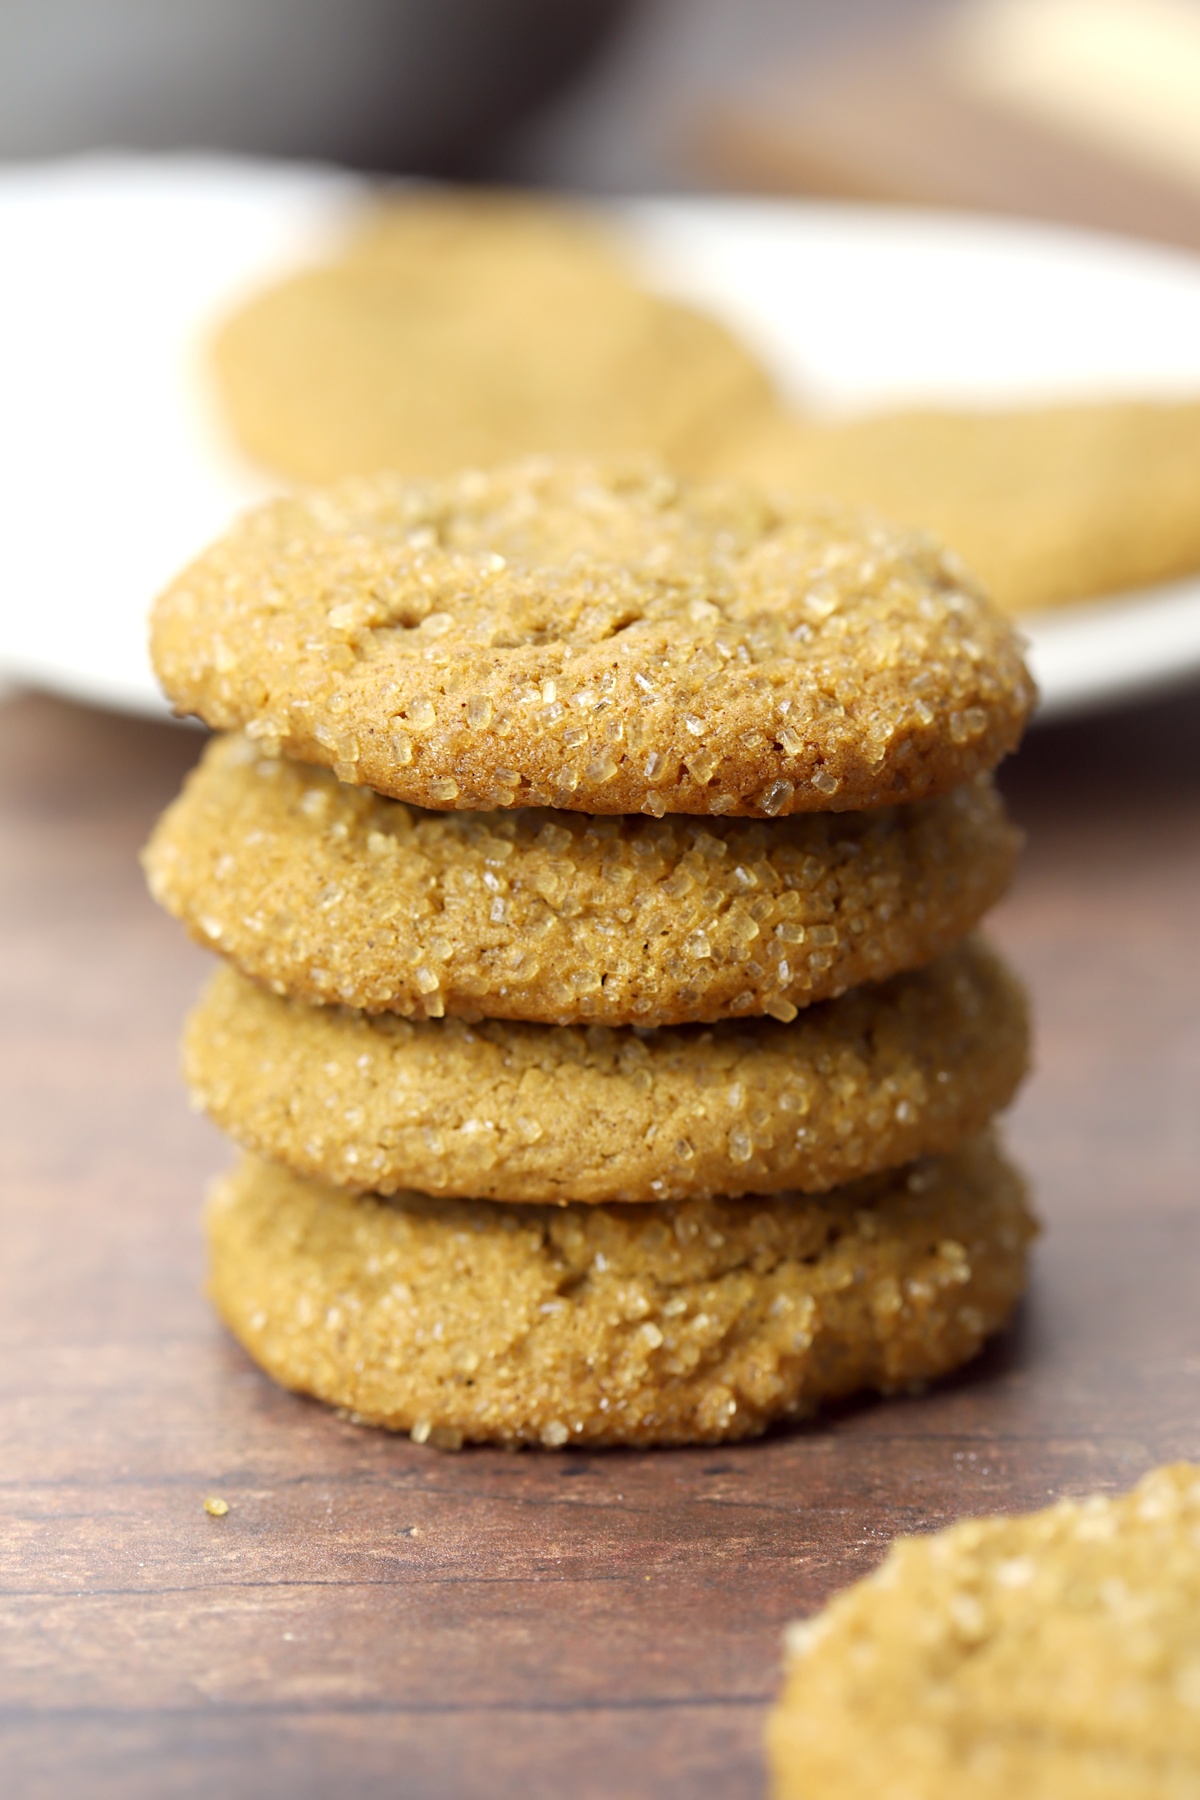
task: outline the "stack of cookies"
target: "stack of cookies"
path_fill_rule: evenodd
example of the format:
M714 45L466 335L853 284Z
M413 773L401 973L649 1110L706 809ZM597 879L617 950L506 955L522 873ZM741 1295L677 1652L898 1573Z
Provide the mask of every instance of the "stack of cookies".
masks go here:
M245 518L162 596L152 626L155 664L172 702L220 731L145 853L156 897L225 959L187 1028L187 1075L200 1102L248 1151L210 1202L211 1294L249 1353L283 1383L425 1442L676 1443L742 1436L856 1388L901 1388L961 1365L1008 1316L1022 1288L1032 1224L1021 1185L988 1132L1027 1064L1026 1009L1015 981L970 931L1006 885L1017 846L989 772L1018 739L1033 697L1014 637L954 560L925 538L830 508L735 487L691 487L644 463L608 468L544 460L430 482L380 476L276 502Z

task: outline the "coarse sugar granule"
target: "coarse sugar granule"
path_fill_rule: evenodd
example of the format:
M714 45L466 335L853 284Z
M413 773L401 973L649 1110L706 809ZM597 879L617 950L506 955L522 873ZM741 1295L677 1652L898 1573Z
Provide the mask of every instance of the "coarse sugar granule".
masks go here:
M154 665L173 704L219 728L252 727L265 747L335 769L341 778L424 806L471 809L556 805L586 812L758 816L871 807L941 793L996 764L1017 742L1034 698L1016 635L957 562L928 537L823 503L736 487L695 487L646 462L605 468L547 459L430 483L382 477L276 501L247 515L159 598L151 625Z
M256 1360L284 1385L315 1395L359 1418L432 1441L439 1428L464 1440L555 1444L569 1442L669 1444L754 1435L771 1423L861 1388L896 1389L960 1366L1005 1321L1024 1286L1028 1243L1035 1230L1018 1176L985 1138L960 1151L814 1196L673 1202L650 1206L523 1206L401 1193L388 1199L353 1195L249 1157L215 1188L208 1215L212 1295L222 1316Z
M411 1021L280 999L226 967L217 971L185 1031L185 1070L196 1099L238 1142L301 1173L364 1192L410 1187L473 1198L534 1201L631 1202L799 1189L815 1192L920 1155L953 1150L1007 1104L1027 1065L1028 1025L1021 987L984 945L970 941L933 965L809 1009L788 1023L765 1020L635 1033L605 1027L567 1028L497 1022Z
M215 740L157 826L144 858L152 893L198 937L277 992L305 999L412 1015L515 1018L542 1022L658 1025L760 1014L782 1002L800 1007L929 960L954 944L1002 894L1020 840L986 776L935 800L862 814L809 815L772 821L618 818L529 810L481 814L424 812L339 782L329 771L260 755L244 736Z

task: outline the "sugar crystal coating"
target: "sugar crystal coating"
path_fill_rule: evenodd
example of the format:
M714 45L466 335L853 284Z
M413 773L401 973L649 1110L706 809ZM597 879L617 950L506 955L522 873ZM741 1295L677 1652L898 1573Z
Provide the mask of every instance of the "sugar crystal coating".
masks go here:
M273 502L246 516L175 581L157 603L151 627L154 665L174 706L223 729L243 727L266 748L332 768L341 778L426 807L477 809L538 805L595 813L684 813L778 818L795 812L856 810L941 793L995 764L1017 741L1034 697L1016 637L954 559L928 538L826 505L734 487L686 485L650 463L607 468L543 460L429 483L382 476Z
M788 1634L791 1656L787 1686L768 1727L775 1800L965 1800L1189 1800L1200 1791L1200 1467L1181 1463L1151 1472L1128 1495L1067 1499L1029 1516L968 1519L930 1537L897 1539L879 1570L836 1597L825 1611Z
M259 755L251 739L215 740L156 829L144 859L153 894L200 939L275 991L299 998L411 1015L513 1018L546 1022L655 1025L783 1012L929 960L955 943L999 896L1011 872L1018 839L986 777L932 801L860 815L816 815L773 822L619 819L537 810L442 814L422 812L341 782L324 770Z
M921 1155L957 1149L1008 1102L1026 1066L1028 1029L1023 994L996 957L975 941L927 968L811 1008L789 1025L768 1020L646 1033L447 1020L410 1021L279 999L228 968L218 970L186 1030L185 1068L196 1101L242 1144L295 1170L361 1192L413 1187L441 1194L516 1201L639 1202L796 1189L815 1192Z
M212 1297L235 1335L276 1380L424 1442L683 1443L742 1437L860 1387L886 1389L938 1375L968 1360L1006 1319L1024 1284L1027 1245L1034 1229L1018 1178L985 1139L969 1149L814 1197L689 1201L650 1206L523 1206L398 1194L389 1200L355 1196L248 1158L216 1188L208 1213Z

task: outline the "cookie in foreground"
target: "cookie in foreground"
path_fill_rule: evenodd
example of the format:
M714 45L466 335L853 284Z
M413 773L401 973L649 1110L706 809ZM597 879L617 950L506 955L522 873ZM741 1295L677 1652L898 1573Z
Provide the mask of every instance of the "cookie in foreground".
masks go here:
M768 1741L775 1800L1090 1800L1192 1800L1200 1791L1200 1466L1179 1464L1149 1473L1127 1496L1066 1500L1030 1516L969 1519L931 1537L899 1539L878 1571L835 1598L823 1613L793 1630L787 1687L770 1720Z
M955 559L928 538L834 506L736 487L691 485L646 462L609 467L544 459L430 483L383 476L277 500L248 514L183 573L155 604L150 637L154 666L171 703L221 729L244 728L263 744L394 797L439 810L549 806L587 812L767 816L873 807L944 792L997 763L1017 743L1034 698L1017 637Z
M431 476L542 451L597 454L652 450L671 457L698 454L745 415L768 407L771 383L751 353L716 319L636 285L619 236L580 209L514 195L425 191L397 197L369 212L335 259L297 272L250 299L222 327L213 345L215 373L230 421L245 451L291 478L308 484L384 469Z
M623 1031L448 1020L415 1022L280 999L226 967L217 970L185 1030L185 1072L195 1100L242 1145L295 1171L363 1192L413 1187L438 1194L511 1201L636 1202L797 1190L812 1192L962 1145L1009 1102L1028 1064L1028 1024L1024 993L996 956L975 940L928 967L809 1009L788 1025L760 1019L703 1030Z
M814 1197L679 1202L647 1206L522 1206L421 1196L357 1197L249 1157L215 1188L207 1216L213 1300L236 1337L276 1380L374 1423L440 1443L673 1444L745 1437L856 1389L892 1389L943 1374L969 1360L1007 1319L1025 1284L1028 1244L1035 1230L1020 1179L986 1138L961 1151Z
M425 813L340 782L325 770L259 754L248 739L235 736L213 742L156 829L144 858L152 893L196 938L275 991L299 998L412 1015L653 1026L767 1013L787 1020L793 1008L924 963L956 943L1002 894L1020 841L987 776L934 800L865 814L811 815L772 822L597 817L561 812Z

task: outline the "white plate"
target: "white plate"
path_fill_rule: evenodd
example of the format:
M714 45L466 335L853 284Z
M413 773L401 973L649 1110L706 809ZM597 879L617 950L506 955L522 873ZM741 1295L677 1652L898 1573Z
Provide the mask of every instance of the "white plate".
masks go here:
M369 191L361 180L326 170L216 158L93 158L0 173L0 483L4 512L0 615L0 669L12 676L106 705L162 713L145 652L145 616L155 592L239 509L269 490L223 435L203 374L204 337L219 314L273 273L329 251ZM922 399L955 403L1055 396L1200 393L1200 259L1076 232L935 214L815 204L678 199L621 206L649 279L710 306L747 334L793 392L838 411ZM1200 671L1200 579L1035 621L1028 629L1046 717L1164 686Z

